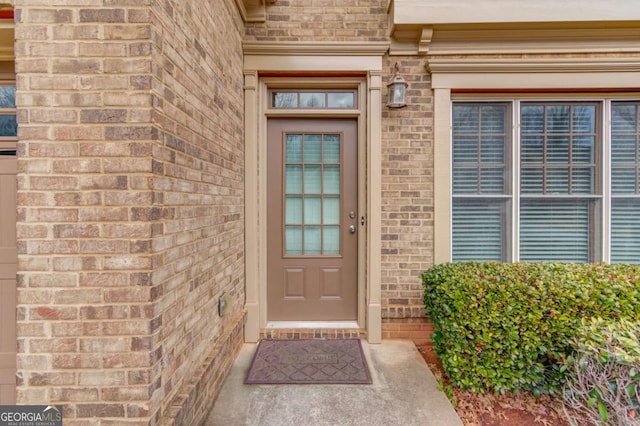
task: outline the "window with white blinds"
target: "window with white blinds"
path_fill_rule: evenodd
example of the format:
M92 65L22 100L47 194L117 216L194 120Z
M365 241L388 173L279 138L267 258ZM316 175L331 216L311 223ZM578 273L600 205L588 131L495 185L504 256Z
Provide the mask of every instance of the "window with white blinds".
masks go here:
M612 102L611 111L611 190L612 194L611 209L611 263L640 263L640 102Z
M471 260L487 260L508 261L506 227L508 222L510 194L510 136L511 120L509 103L455 103L453 107L453 183L452 230L453 249L452 256L454 261Z
M541 103L525 102L520 107L520 250L520 261L535 261L589 262L598 260L595 256L596 235L593 231L594 215L599 198L597 156L599 140L597 120L599 108L599 103L569 103L561 102Z
M593 262L631 263L640 264L640 100L563 101L559 100L540 102L529 99L512 99L498 102L470 101L454 101L452 105L452 162L451 245L453 261L471 260Z

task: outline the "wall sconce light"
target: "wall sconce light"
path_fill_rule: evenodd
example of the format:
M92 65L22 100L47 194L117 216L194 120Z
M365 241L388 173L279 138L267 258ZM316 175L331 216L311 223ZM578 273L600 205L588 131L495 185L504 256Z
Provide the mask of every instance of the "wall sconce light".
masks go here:
M406 101L406 91L408 84L403 77L399 76L399 66L397 61L394 66L394 73L390 81L387 85L388 89L388 101L387 106L390 108L401 108L407 106Z

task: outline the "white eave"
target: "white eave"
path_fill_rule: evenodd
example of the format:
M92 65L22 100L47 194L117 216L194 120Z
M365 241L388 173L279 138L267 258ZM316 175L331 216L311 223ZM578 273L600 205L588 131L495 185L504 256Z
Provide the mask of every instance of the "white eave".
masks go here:
M530 54L640 52L640 1L618 0L537 0L533 1L509 0L391 0L389 6L391 25L391 43L390 54L395 55L456 55L461 53L482 55L491 54Z

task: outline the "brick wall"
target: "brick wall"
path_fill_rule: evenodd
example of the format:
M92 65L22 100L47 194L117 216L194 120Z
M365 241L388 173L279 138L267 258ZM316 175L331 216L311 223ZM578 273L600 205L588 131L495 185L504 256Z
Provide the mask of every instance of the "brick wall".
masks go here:
M156 424L183 417L181 400L200 415L207 409L192 390L207 381L200 393L211 401L242 338L244 286L243 225L242 77L240 40L243 27L233 0L205 2L195 11L180 1L125 0L56 0L16 0L16 59L19 132L18 217L18 400L20 404L63 403L66 424ZM223 318L217 316L217 300L222 291L232 295L231 311Z
M151 70L148 14L143 1L130 1L127 7L91 7L91 2L57 1L55 8L49 0L17 0L16 5L16 61L19 132L18 217L18 403L23 404L63 404L68 425L97 423L83 420L103 416L102 424L144 423L151 411L150 350L149 333L152 327L151 288L150 284L152 223L140 216L140 211L153 204L153 189L148 178L152 173L149 80Z
M399 327L399 318L424 318L423 289L419 275L433 265L433 100L429 74L425 71L425 60L418 57L386 56L383 67L384 81L390 81L394 64L398 62L400 73L409 85L407 91L407 107L400 109L383 108L382 127L382 313L383 319L394 319L392 329Z
M153 240L153 266L152 281L156 296L154 310L159 326L152 338L153 351L159 355L153 367L153 379L159 386L153 398L161 401L163 414L186 424L196 423L190 416L206 415L205 404L214 402L211 387L220 383L205 380L198 392L199 402L192 392L202 374L213 362L221 363L235 354L215 347L219 341L226 341L229 333L235 339L228 345L235 350L243 335L236 330L243 325L241 312L244 302L244 151L243 62L241 42L243 23L233 0L191 3L179 0L152 3L153 75L152 83L153 105L152 119L157 140L153 148L153 185L160 209L149 213L159 218ZM218 299L223 292L233 296L229 313L222 317L218 316ZM177 409L185 398L189 400L187 414ZM210 358L215 349L220 359Z
M384 41L388 39L386 6L387 0L279 0L275 3L267 7L267 19L265 23L247 24L246 39L250 40L293 41L301 40L332 41Z

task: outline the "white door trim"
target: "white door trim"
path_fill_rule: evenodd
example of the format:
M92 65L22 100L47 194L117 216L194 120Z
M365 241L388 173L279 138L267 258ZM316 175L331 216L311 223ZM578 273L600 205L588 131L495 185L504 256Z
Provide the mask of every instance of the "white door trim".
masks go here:
M260 330L267 328L266 291L266 273L268 244L266 240L266 158L267 92L270 79L258 76L260 72L277 73L304 72L315 73L342 72L347 73L360 72L363 77L359 87L359 159L360 188L368 188L359 197L360 208L366 219L366 232L361 234L359 248L359 288L358 327L366 329L369 343L379 343L382 337L381 280L381 175L382 61L383 49L378 55L354 57L323 55L294 56L283 54L245 55L245 213L246 307L245 342L255 342L259 340Z

